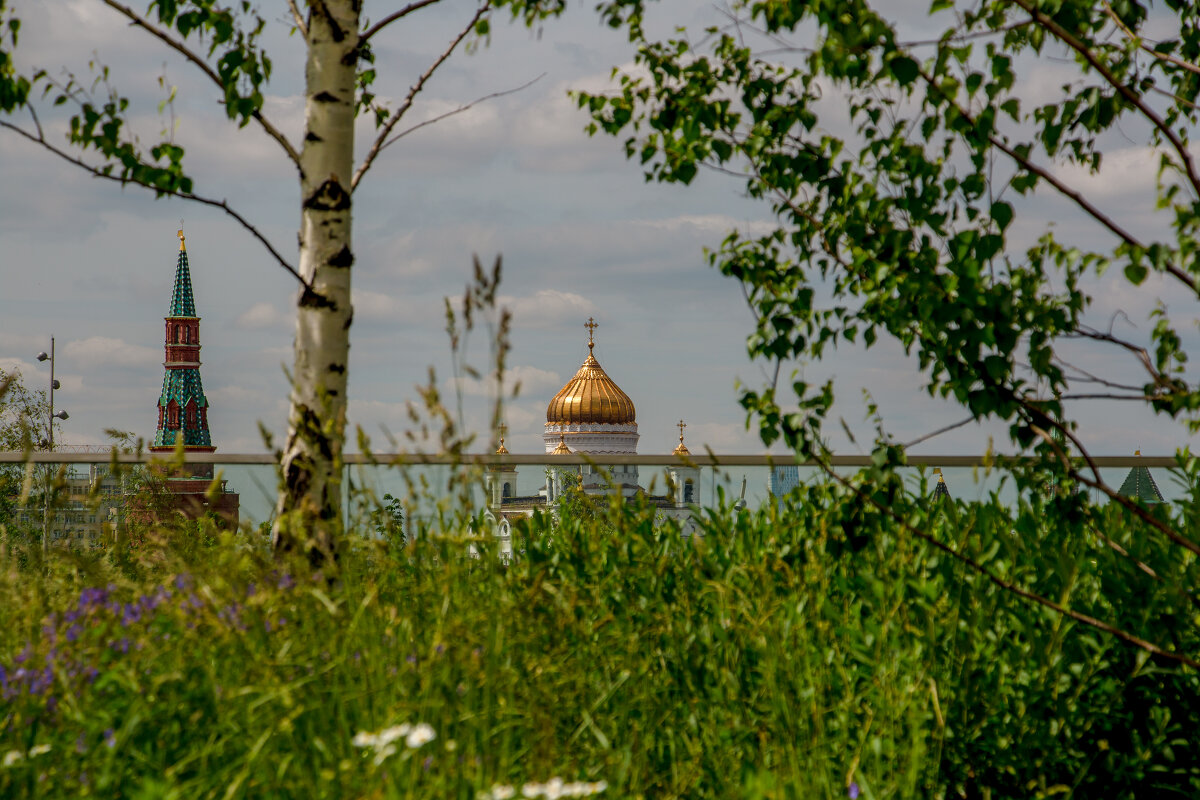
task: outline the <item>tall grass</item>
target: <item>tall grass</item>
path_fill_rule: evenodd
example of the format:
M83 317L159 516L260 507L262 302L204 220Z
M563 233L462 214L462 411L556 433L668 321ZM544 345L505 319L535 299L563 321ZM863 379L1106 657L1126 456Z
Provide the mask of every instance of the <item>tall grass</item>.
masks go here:
M1199 713L1197 675L1020 600L904 532L903 526L829 487L806 487L779 510L707 512L704 538L686 539L636 506L611 507L603 517L539 517L517 527L519 557L505 566L485 538L471 540L480 557L467 557L468 537L426 537L400 549L355 537L333 579L274 562L252 535L162 531L133 553L11 553L0 575L1 797L443 797L564 796L601 791L609 797L881 798L904 797L1196 796L1200 761L1190 726ZM900 494L890 500L898 517L961 549L1006 578L1186 652L1197 653L1193 565L1159 547L1116 510L1088 508L1062 496L1008 510L997 503L926 508L923 500ZM1128 558L1096 539L1098 530L1124 545Z

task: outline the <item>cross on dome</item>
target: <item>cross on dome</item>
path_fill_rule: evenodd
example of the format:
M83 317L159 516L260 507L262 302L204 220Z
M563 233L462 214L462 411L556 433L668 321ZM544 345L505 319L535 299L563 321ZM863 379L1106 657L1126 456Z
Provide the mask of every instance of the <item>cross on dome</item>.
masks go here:
M675 425L680 429L679 444L673 452L673 455L682 456L690 456L690 452L684 443L684 429L687 427L685 422L682 419Z
M589 317L588 321L583 326L589 330L589 340L588 344L590 352L594 346L594 338L593 336L595 328L599 327L598 323L593 322L595 318Z

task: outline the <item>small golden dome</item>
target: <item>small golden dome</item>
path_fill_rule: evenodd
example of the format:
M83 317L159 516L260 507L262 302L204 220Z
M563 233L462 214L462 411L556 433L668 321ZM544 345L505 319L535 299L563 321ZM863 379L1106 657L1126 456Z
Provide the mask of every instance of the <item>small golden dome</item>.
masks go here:
M682 456L686 456L690 455L690 452L684 443L683 429L687 427L682 418L676 426L680 428L679 444L673 452L673 455Z
M564 435L560 434L560 442L552 453L554 455L568 455L572 452L566 444Z
M636 422L636 412L633 402L609 377L590 351L591 347L589 342L589 355L574 377L554 396L547 408L547 425L603 423L608 424L631 424Z
M510 454L504 444L504 437L500 437L499 442L499 446L495 453L499 455Z

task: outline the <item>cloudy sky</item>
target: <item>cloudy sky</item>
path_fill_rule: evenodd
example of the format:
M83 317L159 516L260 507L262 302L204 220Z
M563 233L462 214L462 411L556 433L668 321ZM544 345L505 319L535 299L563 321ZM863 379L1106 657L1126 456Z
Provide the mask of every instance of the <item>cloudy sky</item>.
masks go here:
M739 287L706 266L702 248L716 245L732 227L758 231L770 224L769 209L743 198L737 179L705 173L689 188L647 184L615 139L586 137L586 118L567 97L569 89L606 87L611 68L633 61L623 36L604 27L586 3L534 30L497 24L489 46L454 56L434 78L408 117L412 124L538 78L532 85L415 132L386 151L356 193L354 326L352 334L350 419L386 451L384 430L399 434L411 427L404 409L434 366L443 391L462 389L467 427L484 430L487 387L454 378L443 318L443 296L460 297L476 255L486 264L503 255L502 302L515 314L510 368L522 391L506 408L510 451L539 453L546 403L587 356L585 319L598 320L596 356L637 405L642 453L669 453L677 440L676 420L686 419L689 447L735 453L762 452L736 401L737 382L760 385L765 369L748 361L743 343L753 324ZM56 336L60 390L55 400L72 415L62 437L71 444L103 444L107 427L152 437L162 376L162 335L176 261L176 230L184 219L203 345L203 375L215 443L223 453L264 451L258 424L278 433L284 429L295 283L243 229L219 211L97 181L6 131L0 131L0 368L18 368L33 386L44 385L49 371L32 358ZM213 89L199 74L95 0L13 0L24 25L18 55L24 64L87 77L90 59L109 65L114 85L133 100L132 126L148 141L173 124L198 194L228 199L294 261L298 209L296 177L277 146L252 126L240 130L226 120ZM868 353L844 349L803 368L810 379L834 376L840 391L839 414L869 441L861 390L874 393L896 438L906 441L960 418L954 407L927 399L915 364L888 343ZM474 10L471 2L445 0L376 38L378 94L394 104ZM1101 176L1059 170L1142 231L1153 231L1154 154L1130 140L1115 140ZM1097 403L1080 409L1084 437L1098 454L1169 453L1186 441L1175 425ZM276 28L268 37L275 67L266 114L296 142L302 121L302 51L288 35L283 1L259 3ZM1095 238L1095 231L1052 197L1040 196L1022 206L1013 244L1028 245L1051 223L1059 233ZM1145 341L1153 297L1128 294L1115 274L1094 283L1098 325L1124 310L1133 321L1120 332ZM921 445L922 452L979 453L999 428L968 426ZM651 25L700 27L715 20L711 3L669 1L657 9ZM1025 76L1033 93L1070 79L1070 65L1050 59ZM470 363L485 369L489 347L485 331L470 340ZM869 446L851 444L835 423L828 432L835 449L853 454ZM1171 298L1170 314L1187 322L1195 315L1195 302ZM1109 355L1077 352L1084 365L1114 368ZM159 116L164 87L177 87L173 108ZM367 4L376 18L399 5L385 2ZM357 150L364 152L373 132L364 121ZM1133 367L1115 364L1118 375L1137 376Z

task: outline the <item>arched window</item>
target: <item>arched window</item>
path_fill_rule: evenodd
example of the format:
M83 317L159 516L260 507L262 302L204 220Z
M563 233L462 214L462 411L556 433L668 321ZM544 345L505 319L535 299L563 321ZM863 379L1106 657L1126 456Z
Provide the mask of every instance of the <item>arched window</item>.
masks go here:
M180 339L180 326L174 324L172 333L173 343L179 343Z
M694 497L694 485L693 480L689 479L685 482L684 487L683 498L685 503L691 503L695 502Z
M507 498L512 497L512 484L506 482L503 484L502 493L502 497Z
M182 338L182 342L186 344L190 342L190 326L183 326Z

